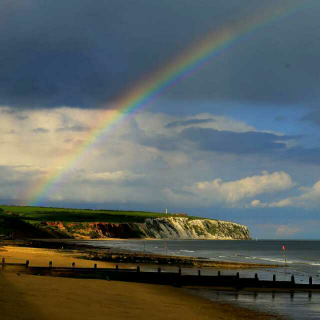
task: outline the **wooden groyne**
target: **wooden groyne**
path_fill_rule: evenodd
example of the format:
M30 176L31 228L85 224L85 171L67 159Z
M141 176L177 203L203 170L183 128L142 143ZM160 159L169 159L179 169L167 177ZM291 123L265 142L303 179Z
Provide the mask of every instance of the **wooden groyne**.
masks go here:
M50 276L89 279L99 279L120 281L144 283L170 285L181 287L183 286L221 288L229 288L238 290L247 289L253 289L274 290L278 289L294 291L315 291L320 292L320 285L313 284L312 277L309 278L309 284L297 284L293 275L290 281L277 281L274 274L273 279L269 281L265 280L260 280L257 273L254 278L241 278L239 272L232 276L228 275L222 275L219 270L216 276L208 275L202 275L199 269L195 275L184 274L182 269L178 267L177 272L170 272L164 271L159 268L153 271L141 271L140 267L129 269L119 268L118 264L115 268L98 268L98 264L94 264L93 268L77 268L74 262L71 267L54 267L53 262L49 262L48 266L42 267L30 266L29 260L22 264L6 262L2 257L0 272L12 272L43 276Z

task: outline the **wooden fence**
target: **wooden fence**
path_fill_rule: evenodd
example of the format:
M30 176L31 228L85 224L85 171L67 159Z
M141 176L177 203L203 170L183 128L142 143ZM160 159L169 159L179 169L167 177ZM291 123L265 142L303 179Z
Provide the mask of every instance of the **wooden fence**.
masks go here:
M7 263L2 257L0 272L12 272L43 276L50 276L76 278L89 279L99 279L132 282L169 285L173 285L179 287L183 286L204 287L221 288L222 287L240 290L245 288L250 289L265 289L269 290L276 289L287 289L291 291L316 291L320 292L320 284L313 284L312 276L309 279L309 284L304 284L296 283L293 274L290 281L276 281L276 275L273 275L273 279L269 281L265 280L260 280L257 273L254 278L241 278L239 272L235 276L226 275L222 275L219 270L217 276L207 275L202 275L199 269L195 275L183 274L181 267L175 272L170 272L164 271L159 268L153 271L141 271L140 267L129 269L119 268L118 264L115 268L99 268L95 263L93 268L77 268L74 262L71 267L54 267L51 260L48 266L42 267L30 266L29 260L22 264L16 263Z

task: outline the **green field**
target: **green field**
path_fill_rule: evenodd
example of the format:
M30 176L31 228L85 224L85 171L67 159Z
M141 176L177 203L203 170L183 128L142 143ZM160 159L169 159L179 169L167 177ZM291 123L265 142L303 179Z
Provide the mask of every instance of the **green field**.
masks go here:
M38 238L42 239L47 238L68 238L73 237L75 233L79 234L88 235L86 223L95 222L103 222L119 224L120 223L142 223L148 218L160 218L177 217L177 214L169 214L152 212L136 211L98 210L45 207L19 206L14 206L0 205L0 238ZM56 226L50 226L44 222L62 222L64 229L60 229ZM89 235L92 239L99 236L92 231ZM187 216L188 219L195 219L196 217ZM134 237L140 237L137 232Z
M63 222L109 222L114 223L137 222L143 222L147 218L170 217L176 215L172 214L158 213L153 212L133 211L100 210L80 209L57 208L22 206L9 206L1 205L0 208L4 211L0 212L0 220L11 215L19 218L25 221L31 222L48 221L54 222L58 221Z

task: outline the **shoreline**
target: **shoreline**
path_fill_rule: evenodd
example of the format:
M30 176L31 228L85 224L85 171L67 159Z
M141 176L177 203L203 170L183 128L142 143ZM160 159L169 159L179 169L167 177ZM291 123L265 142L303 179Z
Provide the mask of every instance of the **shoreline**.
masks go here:
M165 266L195 268L210 268L239 269L253 269L276 268L280 268L284 266L276 264L249 263L245 262L215 261L200 257L180 256L164 254L159 254L147 252L133 251L127 250L120 248L108 247L94 247L89 245L81 244L82 241L74 240L70 241L61 239L57 240L11 240L6 243L5 241L0 241L0 245L10 245L28 247L50 249L67 249L76 251L81 259L85 259L102 262L109 262L115 264L119 263L130 264L143 264L157 266ZM119 239L123 241L128 239Z
M85 312L87 303L81 304L80 301L85 301L88 297L95 309L96 319L103 319L107 310L109 319L138 319L152 317L156 319L200 319L262 319L280 319L280 317L237 307L227 303L214 302L187 292L181 289L170 286L119 282L115 281L54 278L44 276L20 275L13 273L0 272L1 280L4 285L0 290L0 310L5 310L4 319L18 308L30 309L30 305L37 306L28 312L34 316L28 318L22 317L17 319L33 319L37 318L50 319L59 318L58 314L63 311L69 319L86 319ZM78 266L88 266L92 267L93 261L79 258L78 253L71 250L35 248L30 247L10 246L0 247L0 257L4 257L10 262L30 260L30 265L47 265L49 260L53 260L55 265L70 265L75 261ZM11 287L15 287L26 298L24 302L17 300ZM114 267L112 263L99 261L99 265L107 267ZM63 301L68 301L67 305L58 305ZM15 306L13 310L8 309L8 305ZM82 309L82 314L73 311ZM39 313L46 313L39 316L35 310L39 310ZM8 295L8 290L13 293ZM136 295L131 294L136 291ZM169 313L173 317L168 317Z

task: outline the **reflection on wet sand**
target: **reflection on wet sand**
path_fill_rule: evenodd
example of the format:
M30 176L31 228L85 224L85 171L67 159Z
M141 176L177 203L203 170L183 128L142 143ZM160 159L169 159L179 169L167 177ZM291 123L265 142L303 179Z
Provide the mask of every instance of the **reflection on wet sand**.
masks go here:
M197 293L215 301L226 302L230 302L236 305L239 305L257 310L263 310L272 313L299 320L314 319L320 319L320 293L310 292L293 292L295 291L283 292L276 291L268 292L230 291L219 291L207 289L200 289Z

